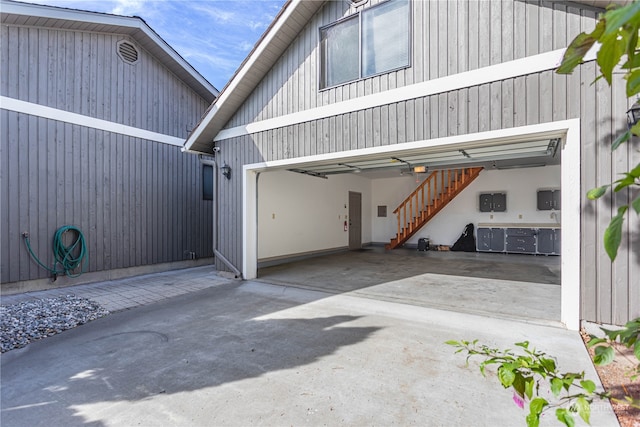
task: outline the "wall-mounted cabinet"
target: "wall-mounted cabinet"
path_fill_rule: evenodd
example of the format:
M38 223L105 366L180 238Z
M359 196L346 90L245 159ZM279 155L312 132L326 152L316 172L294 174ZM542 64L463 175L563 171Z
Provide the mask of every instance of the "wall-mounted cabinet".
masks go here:
M537 190L537 210L560 210L561 205L560 202L560 190Z
M554 225L540 224L478 224L477 235L477 250L481 252L498 252L532 254L549 255L560 255L561 251L560 240L561 242L561 230Z
M506 212L506 193L482 193L479 197L479 208L480 212Z

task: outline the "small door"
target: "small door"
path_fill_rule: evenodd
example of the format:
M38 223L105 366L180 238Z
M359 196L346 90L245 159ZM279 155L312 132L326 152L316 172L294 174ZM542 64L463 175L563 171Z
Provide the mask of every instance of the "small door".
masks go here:
M349 232L349 241L348 246L350 250L356 250L361 249L362 245L361 224L362 208L361 193L355 192L349 192L348 198L349 202L349 216L348 220L349 226L348 228Z

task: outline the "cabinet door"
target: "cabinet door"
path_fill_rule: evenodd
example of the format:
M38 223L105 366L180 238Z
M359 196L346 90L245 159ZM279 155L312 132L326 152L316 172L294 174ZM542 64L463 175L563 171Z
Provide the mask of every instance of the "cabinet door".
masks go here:
M538 232L537 248L537 252L541 254L553 254L555 251L555 230L551 229L539 229Z
M479 199L479 206L480 212L490 212L492 209L492 194L480 194Z
M487 228L478 228L477 233L477 251L491 251L491 229Z
M554 190L552 196L552 203L553 209L557 210L561 210L561 190Z
M504 193L494 193L492 199L493 204L492 209L495 212L505 212L506 210L506 194Z
M539 190L537 193L537 210L551 210L553 207L553 192L550 190Z
M497 252L503 252L505 248L505 229L491 229L491 241L490 250Z
M561 230L559 229L554 229L554 252L559 255L561 254Z

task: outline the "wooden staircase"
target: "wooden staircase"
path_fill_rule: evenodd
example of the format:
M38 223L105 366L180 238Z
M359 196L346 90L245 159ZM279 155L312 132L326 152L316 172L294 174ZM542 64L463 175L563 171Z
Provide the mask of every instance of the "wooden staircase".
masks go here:
M397 234L384 248L393 249L402 245L478 177L483 167L475 167L433 171L393 212L397 217Z

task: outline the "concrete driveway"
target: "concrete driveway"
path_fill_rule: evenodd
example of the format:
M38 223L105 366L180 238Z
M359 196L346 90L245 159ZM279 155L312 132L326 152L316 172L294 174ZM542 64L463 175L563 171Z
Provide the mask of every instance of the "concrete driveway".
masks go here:
M474 361L466 368L464 357L442 342L451 339L477 339L492 346L513 348L513 343L527 339L539 349L556 355L562 371L586 371L589 378L598 379L578 334L560 328L454 312L368 298L347 293L335 294L255 282L226 284L114 314L1 356L1 425L6 426L168 426L329 425L380 426L398 425L443 426L524 426L526 413L513 403L511 392L502 388L494 376L482 377ZM592 422L593 426L614 426L618 424L608 403L593 407ZM558 425L551 411L542 424Z

